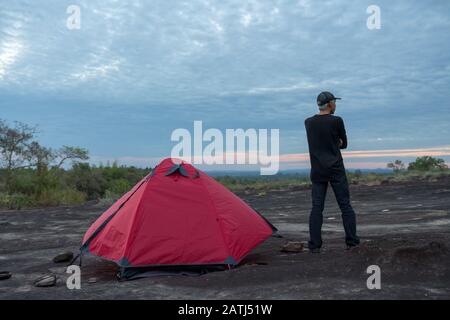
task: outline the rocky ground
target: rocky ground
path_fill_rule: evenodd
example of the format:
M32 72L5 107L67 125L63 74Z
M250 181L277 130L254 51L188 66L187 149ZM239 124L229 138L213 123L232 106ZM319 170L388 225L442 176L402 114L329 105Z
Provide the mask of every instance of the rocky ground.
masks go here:
M386 181L380 185L351 185L353 205L357 213L358 229L363 244L356 250L345 251L340 214L331 189L328 194L323 228L324 246L322 254L311 254L306 251L298 253L283 253L279 248L287 241L306 241L308 237L308 217L310 206L310 190L306 187L258 193L248 191L240 195L278 227L284 238L271 238L252 252L238 268L229 271L210 273L199 277L177 276L160 276L119 283L114 276L117 270L115 264L91 257L83 260L81 290L67 290L65 283L66 275L64 266L51 262L54 256L67 250L76 251L86 228L107 208L91 203L80 207L40 209L17 211L0 211L0 270L8 270L14 274L10 279L0 281L0 299L260 299L450 299L450 180L448 175L440 178L396 183ZM371 265L378 265L381 269L381 290L369 290L366 285L367 269ZM50 270L59 276L56 286L45 288L33 287L33 280Z

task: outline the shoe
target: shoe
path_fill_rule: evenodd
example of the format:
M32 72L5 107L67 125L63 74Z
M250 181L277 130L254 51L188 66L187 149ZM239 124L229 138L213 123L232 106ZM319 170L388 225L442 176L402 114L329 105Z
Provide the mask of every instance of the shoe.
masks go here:
M316 254L320 253L320 248L313 248L315 249L310 249L310 253L312 253Z

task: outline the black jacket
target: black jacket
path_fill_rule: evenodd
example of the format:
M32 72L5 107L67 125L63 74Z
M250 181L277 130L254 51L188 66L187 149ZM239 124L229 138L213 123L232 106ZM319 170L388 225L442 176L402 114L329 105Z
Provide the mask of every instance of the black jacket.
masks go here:
M305 126L309 148L311 167L311 181L329 181L333 176L337 175L346 174L340 149L345 149L347 146L347 138L343 120L338 116L328 114L326 115L315 115L305 120ZM342 145L339 146L340 140L342 140Z

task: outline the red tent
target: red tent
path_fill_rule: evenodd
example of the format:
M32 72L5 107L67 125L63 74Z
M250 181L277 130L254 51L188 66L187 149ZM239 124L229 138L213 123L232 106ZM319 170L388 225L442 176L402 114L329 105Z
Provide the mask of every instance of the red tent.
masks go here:
M167 158L160 163L156 168L116 202L93 223L84 236L81 250L115 262L122 267L121 275L125 278L134 273L128 271L151 266L236 266L252 249L272 235L276 228L242 200L208 175L183 161Z

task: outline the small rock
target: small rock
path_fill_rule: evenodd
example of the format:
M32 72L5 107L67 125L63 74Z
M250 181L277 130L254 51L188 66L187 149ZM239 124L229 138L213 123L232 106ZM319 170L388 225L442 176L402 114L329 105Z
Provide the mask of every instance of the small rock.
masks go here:
M12 274L10 272L6 271L0 271L0 280L5 280L11 278Z
M326 219L330 220L335 220L337 218L333 217L330 217Z
M41 277L40 277L34 281L34 285L37 287L48 287L53 286L56 284L56 280L57 278L55 274L47 274Z
M53 258L53 262L56 263L70 262L73 258L73 252L69 251L67 252L65 252L58 255Z
M389 212L391 210L387 209L383 209L385 210L382 210L382 212Z
M88 283L96 283L97 282L97 278L93 277L94 278L89 278L88 281Z
M304 245L302 242L291 241L289 242L288 242L281 247L281 252L295 252L295 253L303 251Z

